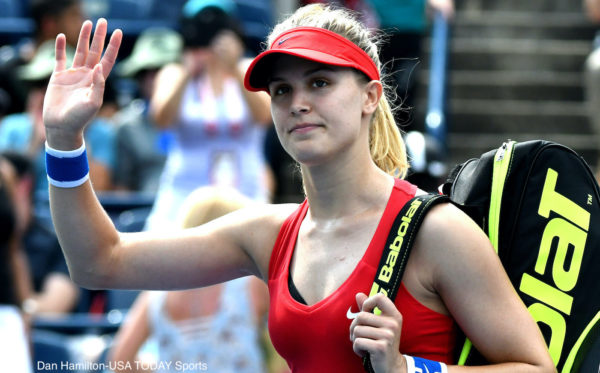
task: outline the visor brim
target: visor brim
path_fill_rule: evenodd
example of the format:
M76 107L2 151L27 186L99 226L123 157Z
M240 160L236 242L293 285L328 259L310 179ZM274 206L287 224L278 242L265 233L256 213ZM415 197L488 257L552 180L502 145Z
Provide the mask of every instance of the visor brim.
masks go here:
M247 70L244 81L245 88L250 91L268 91L268 87L269 79L273 71L272 67L277 57L283 55L288 55L297 57L324 64L337 66L358 68L355 62L346 60L323 52L308 49L296 48L291 49L273 49L265 51L260 54L252 61Z

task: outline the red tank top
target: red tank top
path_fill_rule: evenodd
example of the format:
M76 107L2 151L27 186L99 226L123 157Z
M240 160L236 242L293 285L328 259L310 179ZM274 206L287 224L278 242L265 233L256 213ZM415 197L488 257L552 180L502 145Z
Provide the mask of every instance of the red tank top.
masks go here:
M274 347L287 362L294 373L309 372L364 372L361 358L353 352L352 344L349 338L349 328L352 320L347 318L347 310L358 311L354 295L358 292L369 293L388 233L396 216L405 203L416 194L416 186L402 180L397 180L375 233L364 255L346 281L335 291L324 299L313 305L302 304L293 299L289 292L288 281L289 267L301 224L308 209L308 204L305 200L296 211L286 219L281 228L270 258L268 287L270 295L269 330ZM401 284L395 303L403 317L403 322L400 349L402 353L451 364L456 335L456 327L451 317L437 313L419 303Z

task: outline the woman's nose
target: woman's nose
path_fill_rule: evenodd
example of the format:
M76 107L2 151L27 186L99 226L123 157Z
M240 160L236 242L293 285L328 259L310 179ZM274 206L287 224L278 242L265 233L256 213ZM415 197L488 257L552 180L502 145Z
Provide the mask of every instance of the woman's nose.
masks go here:
M309 112L311 107L309 101L306 96L306 95L301 92L296 91L293 95L292 102L290 107L290 111L292 115L296 115L305 114Z

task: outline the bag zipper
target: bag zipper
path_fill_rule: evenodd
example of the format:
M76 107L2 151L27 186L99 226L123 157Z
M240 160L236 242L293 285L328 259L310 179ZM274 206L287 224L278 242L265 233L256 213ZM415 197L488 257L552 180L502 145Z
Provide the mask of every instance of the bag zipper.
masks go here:
M498 254L500 212L501 208L502 197L504 186L512 158L512 152L516 141L504 142L500 148L497 151L494 158L491 195L490 196L490 201L488 221L488 236L497 254Z

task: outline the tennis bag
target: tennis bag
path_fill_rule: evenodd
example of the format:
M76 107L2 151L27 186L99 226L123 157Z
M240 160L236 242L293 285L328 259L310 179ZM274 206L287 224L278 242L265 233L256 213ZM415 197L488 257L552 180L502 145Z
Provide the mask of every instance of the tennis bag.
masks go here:
M542 140L519 143L510 141L476 159L469 160L453 169L440 190L476 221L488 235L514 287L537 323L544 337L551 356L559 372L598 372L600 367L600 198L598 185L587 163L572 150L562 145ZM467 339L457 355L459 364L474 365L484 362Z

